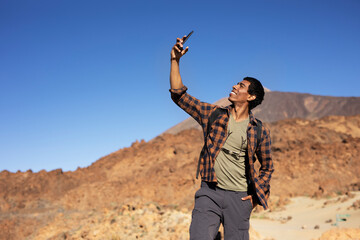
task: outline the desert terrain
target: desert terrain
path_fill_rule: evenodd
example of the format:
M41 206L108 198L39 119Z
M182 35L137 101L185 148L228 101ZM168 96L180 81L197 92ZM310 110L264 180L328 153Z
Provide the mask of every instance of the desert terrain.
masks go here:
M201 132L196 129L187 129L174 134L165 133L147 142L142 140L134 142L131 147L120 149L98 160L88 167L65 173L60 169L50 171L0 172L0 239L187 239L194 194L201 183L195 178L197 159L203 142ZM273 156L275 168L271 184L270 210L264 211L258 207L253 212L251 220L251 240L262 239L360 239L360 115L352 116L329 116L314 120L288 119L270 123L265 123L271 131Z

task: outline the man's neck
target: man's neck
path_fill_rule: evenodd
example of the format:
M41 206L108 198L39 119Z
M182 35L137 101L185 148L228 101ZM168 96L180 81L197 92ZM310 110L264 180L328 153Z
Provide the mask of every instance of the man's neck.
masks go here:
M233 105L231 112L236 122L237 121L241 121L247 119L249 116L249 111L248 106L242 105Z

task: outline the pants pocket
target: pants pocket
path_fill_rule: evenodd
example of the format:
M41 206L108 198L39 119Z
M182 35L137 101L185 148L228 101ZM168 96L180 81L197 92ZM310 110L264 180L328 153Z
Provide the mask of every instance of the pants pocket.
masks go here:
M252 205L251 200L239 200L241 201L239 205L239 211L241 214L241 216L239 216L239 222L238 228L241 230L248 230L249 228L249 221L252 210ZM247 196L247 194L245 194L243 197Z

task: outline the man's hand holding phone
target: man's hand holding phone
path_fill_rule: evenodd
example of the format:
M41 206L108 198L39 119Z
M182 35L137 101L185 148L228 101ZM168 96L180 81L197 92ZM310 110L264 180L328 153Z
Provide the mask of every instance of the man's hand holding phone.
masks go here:
M182 56L185 55L189 48L187 46L184 50L183 45L192 34L194 32L192 31L187 35L186 35L182 38L177 38L177 42L176 43L173 47L171 51L171 60L174 60L179 61Z

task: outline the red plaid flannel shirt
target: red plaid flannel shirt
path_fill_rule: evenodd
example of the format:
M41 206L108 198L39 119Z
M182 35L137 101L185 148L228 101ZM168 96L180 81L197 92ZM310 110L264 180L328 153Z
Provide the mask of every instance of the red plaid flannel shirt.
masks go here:
M232 106L225 107L227 110L227 114L219 115L210 128L209 134L206 133L208 120L212 112L220 106L202 102L187 93L186 94L187 88L185 86L180 89L170 89L172 99L177 105L190 115L202 126L203 132L203 137L207 136L206 143L206 149L201 152L200 157L200 173L202 181L213 182L217 182L216 175L214 168L214 163L217 156L227 137L227 127L229 120L229 111ZM270 192L270 181L273 170L274 171L272 158L271 157L271 148L270 131L262 125L260 143L257 142L257 119L253 117L252 113L250 111L250 120L247 129L248 150L247 151L247 173L249 185L249 194L254 194L255 192L258 199L258 203L262 205L264 209L268 208L267 200L268 200ZM254 163L256 161L255 154L261 165L259 171L255 170Z

